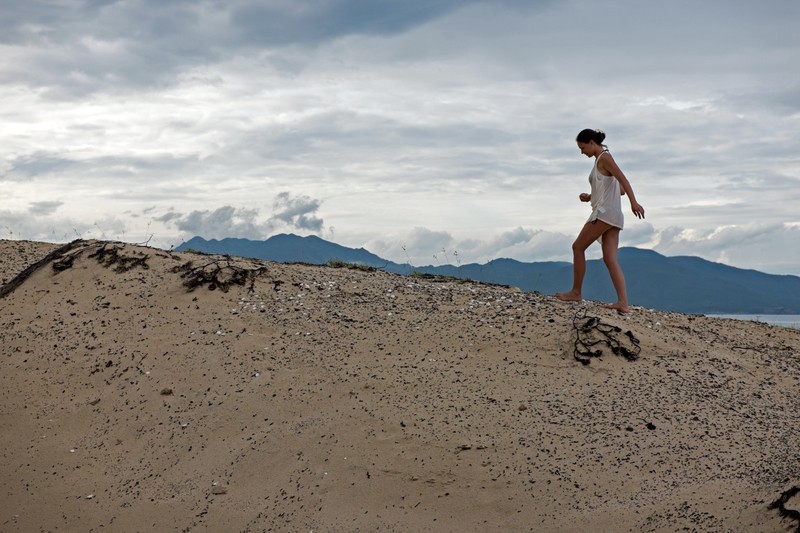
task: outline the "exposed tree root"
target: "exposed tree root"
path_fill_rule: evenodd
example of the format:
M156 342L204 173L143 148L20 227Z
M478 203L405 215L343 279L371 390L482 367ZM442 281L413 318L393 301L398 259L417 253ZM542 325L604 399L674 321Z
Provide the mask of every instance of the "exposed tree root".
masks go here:
M63 258L69 252L86 241L77 239L52 251L43 258L31 265L21 272L11 280L0 288L0 298L3 298L12 292L34 273L52 261L55 269L55 263ZM68 269L71 266L71 261L75 259L73 257L70 261Z
M101 247L95 252L87 256L95 259L106 268L113 267L116 272L126 272L135 268L138 266L144 269L148 269L149 267L146 262L149 256L141 252L137 252L137 256L128 256L120 254L121 247L116 245L109 247L107 243L103 243Z
M576 336L574 347L574 358L584 365L589 365L592 357L601 357L604 351L596 346L604 344L616 355L620 355L631 361L635 361L639 356L641 349L639 341L630 330L623 333L621 328L603 323L598 317L587 316L585 307L580 311L576 311L573 320Z
M771 510L777 509L781 517L795 520L798 522L796 530L796 533L800 533L800 511L792 509L787 509L785 505L791 498L800 493L800 487L795 486L782 493L780 498L773 502L767 508Z
M223 260L211 260L202 266L196 266L190 261L173 269L174 273L181 273L181 277L184 279L183 284L190 292L201 286L207 285L209 290L219 289L226 293L232 285L244 286L249 282L248 290L252 291L257 277L267 272L267 268L263 266L255 269L242 268L233 264L229 256L225 256Z
M87 241L78 239L52 251L43 258L30 266L0 288L0 298L4 297L12 292L34 273L49 263L56 274L72 268L76 259L89 248L97 248L94 252L88 255L106 268L112 268L118 273L126 272L138 267L148 269L147 261L150 256L142 252L137 251L130 255L123 254L124 246L106 242L87 245ZM229 255L221 259L209 259L208 263L195 267L191 261L173 269L175 273L181 273L183 284L190 292L201 286L207 286L209 290L219 289L225 292L233 285L245 286L249 282L249 290L253 290L255 279L267 271L267 267L248 269L233 264Z

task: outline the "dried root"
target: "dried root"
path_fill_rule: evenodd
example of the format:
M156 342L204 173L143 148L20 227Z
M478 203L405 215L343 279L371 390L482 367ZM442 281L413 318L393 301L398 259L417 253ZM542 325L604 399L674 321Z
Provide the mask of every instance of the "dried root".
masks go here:
M779 512L781 517L795 520L798 522L797 526L796 533L800 533L800 513L796 510L787 508L785 504L796 495L800 493L800 487L794 485L793 487L782 493L780 498L773 502L767 508L771 510L777 509Z
M572 319L576 334L574 349L574 358L584 365L589 365L592 357L601 357L604 353L597 345L606 345L614 355L620 355L631 361L635 361L639 356L641 349L639 341L630 330L623 333L621 328L604 323L597 317L586 315L585 307L581 314L577 311Z
M144 253L138 252L136 257L123 255L119 253L124 248L119 246L113 246L109 247L108 243L105 243L95 252L89 255L90 258L94 258L105 267L109 268L113 266L115 271L120 273L129 271L137 267L148 269L147 260L150 257Z
M213 260L201 266L196 266L190 261L173 269L174 273L180 273L184 280L183 284L190 292L199 287L206 285L210 291L219 289L226 293L232 285L244 286L249 282L248 290L252 291L257 277L267 272L267 268L263 266L255 269L247 269L232 264L229 256L225 256L224 260Z

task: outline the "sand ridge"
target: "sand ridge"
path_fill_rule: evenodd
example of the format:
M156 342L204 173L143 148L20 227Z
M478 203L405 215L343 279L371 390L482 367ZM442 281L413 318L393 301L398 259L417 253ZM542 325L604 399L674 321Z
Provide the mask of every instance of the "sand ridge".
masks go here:
M769 505L800 483L800 332L758 324L640 309L624 318L593 303L565 304L547 296L484 284L418 279L355 269L298 265L166 251L127 244L85 241L70 249L71 265L59 271L46 264L0 301L3 333L0 374L3 498L1 530L362 531L788 531L800 524ZM635 337L642 353L632 362L609 351L584 366L574 358L576 314L584 313ZM58 245L0 241L2 279L8 280ZM240 284L209 290L207 282L191 291L183 284L199 266L225 280L236 272L253 273ZM100 250L140 261L128 269Z

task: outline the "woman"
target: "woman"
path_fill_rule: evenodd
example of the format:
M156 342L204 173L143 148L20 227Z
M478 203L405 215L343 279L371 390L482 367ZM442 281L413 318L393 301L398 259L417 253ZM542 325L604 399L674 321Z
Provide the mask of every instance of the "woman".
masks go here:
M595 158L594 166L589 176L591 194L581 193L578 198L583 202L591 202L592 213L573 244L574 276L572 289L568 292L555 294L556 298L566 301L582 301L582 285L586 269L585 251L594 242L599 239L601 243L604 263L607 267L617 294L617 303L603 306L623 313L630 312L624 276L617 258L620 232L623 227L623 215L621 207L621 195L628 195L633 213L639 218L644 218L644 208L637 202L631 185L603 143L606 134L599 130L584 129L576 137L577 144L582 154Z

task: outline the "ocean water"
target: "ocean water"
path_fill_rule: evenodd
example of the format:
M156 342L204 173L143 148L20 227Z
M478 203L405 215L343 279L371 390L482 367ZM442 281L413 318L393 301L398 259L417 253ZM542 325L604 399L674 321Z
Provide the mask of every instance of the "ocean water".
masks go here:
M711 317L735 319L739 320L764 322L771 325L796 329L800 329L800 315L777 315L763 314L759 315L755 314L709 314L705 316Z

